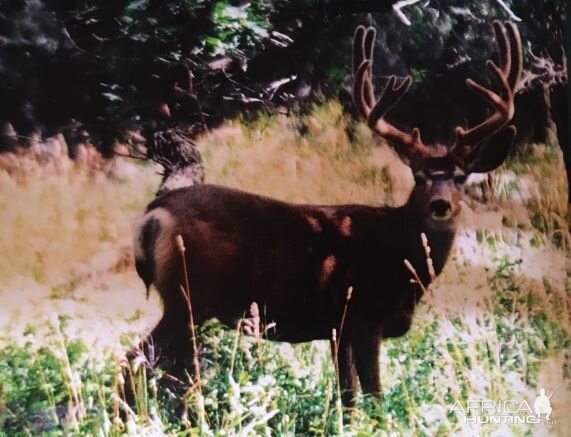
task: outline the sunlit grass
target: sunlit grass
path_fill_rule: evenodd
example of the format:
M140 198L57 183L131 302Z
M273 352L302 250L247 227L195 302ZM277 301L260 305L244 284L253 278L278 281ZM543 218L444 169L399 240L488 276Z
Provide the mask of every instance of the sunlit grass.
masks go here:
M412 177L409 171L388 148L374 148L370 132L363 124L356 127L356 141L350 142L344 128L348 123L339 104L329 104L316 109L313 114L300 120L283 116L276 116L253 123L230 123L206 136L199 142L207 167L206 182L230 186L289 201L303 203L345 203L358 202L376 205L395 199L395 203L403 203L412 186Z
M101 176L90 176L80 171L71 170L66 176L40 178L20 184L16 183L5 173L0 173L0 217L3 227L0 237L0 251L10 256L0 257L0 282L5 283L15 276L31 276L39 282L54 285L61 283L62 276L68 276L76 266L92 257L104 247L116 247L126 241L130 242L131 219L144 205L154 192L157 178L151 172L139 171L138 180L112 180Z
M381 365L384 399L380 403L362 399L350 425L345 417L345 431L354 435L403 434L430 435L523 435L527 433L559 435L571 425L565 412L571 407L569 384L571 364L567 349L571 346L569 232L565 222L566 190L559 147L541 144L530 146L493 174L490 186L469 188L476 197L489 199L484 204L467 198L455 248L448 264L418 308L413 327L405 337L387 341L382 348ZM87 175L73 167L67 175L16 182L0 172L0 254L0 297L1 357L0 376L0 422L34 436L42 424L56 432L105 435L130 431L137 435L197 432L196 396L190 391L188 421L183 420L176 406L186 389L176 390L150 374L137 381L146 388L132 415L124 414L118 358L154 325L161 312L156 294L146 302L142 283L135 274L130 255L130 228L134 217L152 197L159 181L154 168L137 165L130 178L119 180ZM207 182L239 188L289 201L315 203L403 204L413 184L410 173L387 147L376 147L367 128L356 125L355 141L348 141L347 122L338 103L319 105L306 118L264 117L254 122L230 122L198 140L205 160ZM213 434L329 435L338 433L335 405L335 377L326 342L297 346L258 342L209 324L199 333L208 429ZM467 425L450 408L457 399L524 399L532 404L540 386L552 390L563 384L551 400L557 425Z

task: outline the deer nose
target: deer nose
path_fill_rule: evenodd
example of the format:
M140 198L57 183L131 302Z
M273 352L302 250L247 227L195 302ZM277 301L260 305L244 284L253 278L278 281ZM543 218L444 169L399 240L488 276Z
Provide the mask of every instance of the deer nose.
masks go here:
M440 218L449 216L451 211L451 203L446 200L442 199L438 199L430 202L429 207L431 212L434 217L438 217Z

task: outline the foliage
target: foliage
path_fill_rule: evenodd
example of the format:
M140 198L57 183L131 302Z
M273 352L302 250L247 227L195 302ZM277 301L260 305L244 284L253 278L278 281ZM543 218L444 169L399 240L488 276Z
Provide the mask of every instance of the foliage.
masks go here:
M134 419L143 428L147 421L153 421L163 432L178 430L185 427L185 423L196 424L196 400L187 383L167 383L164 376L167 369L156 368L149 374L143 365L133 379L138 391L145 391L135 410L137 417L129 413L119 414L118 400L124 397L122 385L131 381L121 381L120 370L114 360L89 357L86 349L78 340L37 348L30 341L24 347L10 346L0 352L0 374L2 407L0 411L0 422L7 433L60 433L69 431L99 435L117 434L128 430ZM324 396L332 375L326 370L318 379L311 375L297 376L288 362L275 349L263 343L244 340L234 333L223 330L219 324L211 323L202 327L197 336L202 349L201 364L205 371L204 394L210 432L225 430L229 432L261 433L270 428L281 433L306 433L313 429L328 430L328 418L323 416L332 398ZM192 401L189 422L181 421L180 412L184 402Z
M137 166L132 179L116 180L83 177L73 172L66 178L27 181L19 185L2 173L0 213L7 230L0 241L2 251L11 255L1 267L0 296L5 323L0 354L0 420L3 433L10 435L161 435L166 434L241 435L337 435L336 380L327 341L293 346L256 340L210 321L198 330L206 426L198 429L199 396L188 378L172 382L167 364L152 370L133 360L138 398L131 415L123 402L122 371L120 357L133 341L119 347L120 336L141 338L157 320L158 300L145 301L143 287L131 267L90 267L89 256L107 258L109 242L119 246L136 211L144 205L157 183L153 168ZM570 373L569 358L564 357L571 341L571 331L564 277L567 246L552 244L553 235L562 233L569 242L567 225L555 228L556 216L563 216L566 202L559 149L541 143L497 171L488 208L467 198L466 213L479 212L477 222L463 222L452 258L419 307L411 330L406 336L384 342L380 359L384 398L380 401L364 397L358 402L352 422L342 416L345 433L355 435L452 435L520 434L536 432L532 425L502 427L492 424L470 427L451 407L458 399L533 400L541 386L551 391L562 382L554 416L564 430ZM375 205L388 185L392 185L392 203L407 195L408 175L385 147L372 148L367 126L356 125L354 142L347 140L346 119L338 102L316 106L307 117L272 116L239 123L229 123L203 138L208 181L251 190L287 200L307 202L364 202ZM381 176L371 176L371 157L386 167ZM82 276L67 266L86 261L89 274ZM552 192L550 197L525 187L534 184ZM531 220L536 215L551 226L535 227ZM515 182L507 177L515 170L519 173ZM46 314L54 319L44 327ZM25 329L16 324L24 318Z
M155 368L150 374L145 365L140 365L134 379L137 390L143 394L133 413L122 413L124 392L120 368L113 359L90 357L81 342L64 340L62 327L53 328L54 343L36 348L30 340L24 347L9 346L0 351L0 371L1 397L0 422L7 433L47 433L58 435L69 432L100 435L116 435L126 432L181 432L189 428L204 435L237 434L318 434L331 435L337 433L334 403L335 377L327 355L310 345L283 348L264 341L241 337L240 332L224 330L217 322L209 322L200 328L197 335L203 379L203 393L208 421L207 428L198 429L198 396L188 381L173 382L167 378L168 368ZM475 366L483 365L492 376L496 365L504 376L525 369L525 378L531 386L537 386L538 361L569 346L570 336L549 313L532 298L533 290L521 288L514 274L519 262L498 260L489 281L497 296L493 321L486 317L481 320L498 342L499 354L497 358L488 339L473 342L441 340L439 318L422 320L407 337L389 342L386 347L387 369L392 375L381 404L365 397L360 401L354 422L346 428L359 433L381 432L418 433L424 435L448 433L458 429L458 417L443 410L443 406L469 398L468 394L474 390L468 376ZM529 324L513 323L513 304L524 303L531 316ZM504 378L498 375L494 377L495 390L511 391ZM299 358L291 360L292 352L314 368L296 369ZM468 328L460 319L451 321L461 333ZM442 379L442 372L456 373L455 379ZM185 403L189 408L188 415L181 416ZM517 361L525 357L527 363Z
M0 122L10 121L24 138L38 130L46 134L66 129L71 120L79 121L102 150L109 150L111 141L132 127L159 120L161 103L171 105L171 121L189 124L194 134L241 113L271 109L273 104L291 106L323 94L349 100L346 87L350 72L350 36L356 25L369 22L378 28L378 47L375 59L378 81L390 74L413 74L415 87L392 114L403 123L420 127L427 140L447 140L452 134L451 126L481 119L486 110L480 101L465 90L464 81L469 75L489 84L484 60L494 56L490 25L493 19L508 19L507 12L493 0L475 3L464 0L436 1L411 6L405 9L413 25L407 27L391 12L390 3L340 0L250 1L218 0L121 0L116 2L27 0L3 2L0 10L0 99L4 102L0 111ZM506 3L523 19L519 24L527 54L549 55L559 62L565 2L558 0L543 2L513 0ZM537 111L538 97L515 113Z

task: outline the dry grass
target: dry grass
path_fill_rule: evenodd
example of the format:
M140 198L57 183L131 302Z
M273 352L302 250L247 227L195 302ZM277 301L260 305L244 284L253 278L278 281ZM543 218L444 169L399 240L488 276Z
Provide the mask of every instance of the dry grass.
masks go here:
M316 109L314 113L301 121L283 116L277 116L247 125L233 122L203 137L199 143L206 162L207 171L206 178L207 182L238 188L292 202L332 204L339 203L354 203L378 204L390 202L403 203L412 187L412 174L387 147L378 148L372 147L371 134L365 126L359 125L356 132L357 141L351 143L342 127L347 124L339 104L329 104ZM300 130L308 130L303 136Z
M550 389L567 377L571 364L557 343L571 336L569 276L571 269L568 253L571 241L564 219L566 191L559 149L538 145L528 147L526 154L494 173L492 204L485 205L467 200L453 257L419 309L412 331L403 339L387 342L381 357L384 393L405 396L418 431L431 432L447 421L447 406L451 399L505 397L533 399L539 383ZM131 225L135 216L152 197L159 181L155 167L134 166L122 180L93 176L72 167L65 176L36 178L19 182L0 172L0 220L4 226L0 236L0 271L0 325L4 342L19 342L32 338L40 344L47 332L42 327L58 324L58 316L70 317L64 335L80 338L95 352L110 349L118 353L129 347L121 341L131 341L151 328L160 314L160 305L154 293L150 301L144 299L144 287L133 270L130 255ZM413 184L410 173L387 147L374 147L367 129L358 125L354 143L349 141L344 130L345 122L339 105L333 103L321 106L302 120L278 116L252 123L230 122L199 140L205 160L207 182L235 187L285 200L320 204L360 202L371 204L403 204ZM428 332L434 331L429 350L439 353L438 367L418 379L431 388L435 399L430 402L415 401L415 389L402 382L421 371L429 360L419 352ZM492 280L503 260L520 260L509 279L518 290L511 313L498 305L498 292ZM571 406L571 392L561 389L552 401L560 424L553 428L533 431L537 434L559 433L571 428L565 413ZM310 358L287 346L294 362L314 363L315 354L324 359L326 346L313 345ZM456 425L455 432L465 435L513 433L514 429L472 427L460 428ZM545 317L559 337L538 332L536 317ZM388 418L388 429L400 430L395 418ZM424 431L425 422L434 421L434 427Z
M0 327L4 337L19 338L28 325L34 326L36 333L52 325L59 315L69 316L79 321L69 327L72 336L85 337L89 343L120 346L117 341L125 330L141 333L150 323L127 326L124 321L140 313L147 313L156 320L160 309L145 302L139 280L133 268L131 250L131 227L133 219L152 195L159 180L151 168L137 168L132 179L110 179L101 175L89 175L81 169L72 168L65 175L26 179L18 184L5 173L0 173L0 220L3 224L3 230L0 234L0 250L5 256L0 257Z

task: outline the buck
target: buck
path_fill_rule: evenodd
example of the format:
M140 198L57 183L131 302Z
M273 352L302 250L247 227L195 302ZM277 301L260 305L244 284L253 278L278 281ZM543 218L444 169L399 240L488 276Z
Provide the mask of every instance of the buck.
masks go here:
M490 104L493 111L487 119L470 129L456 127L456 143L449 147L439 143L431 146L423 144L418 128L406 134L384 118L407 91L412 81L410 77L400 80L391 76L377 101L372 84L372 66L375 29L358 26L354 36L354 102L372 130L391 144L413 172L416 183L406 203L400 207L379 207L353 204L331 206L292 204L237 190L213 185L198 185L174 190L158 197L150 203L138 221L135 237L136 268L146 287L155 286L164 305L164 314L150 336L162 355L181 362L192 355L188 331L190 314L180 287L188 280L195 324L215 317L228 326L235 326L253 301L258 304L264 319L276 325L268 334L270 341L301 342L331 338L333 328L339 329L342 313L347 309L344 325L338 339L338 366L345 405L352 405L358 377L363 392L380 396L379 353L382 339L403 336L409 329L415 307L422 295L421 286L410 282L411 274L403 260L413 265L425 288L432 281L421 236L427 237L436 276L442 271L453 245L466 176L473 172L488 172L499 166L506 158L516 130L508 125L514 113L514 90L522 72L521 41L514 24L493 22L500 58L499 66L490 60L487 64L499 84L500 92L495 92L469 79L466 85ZM174 240L178 234L184 239L187 276ZM348 287L353 287L352 297L346 308Z

